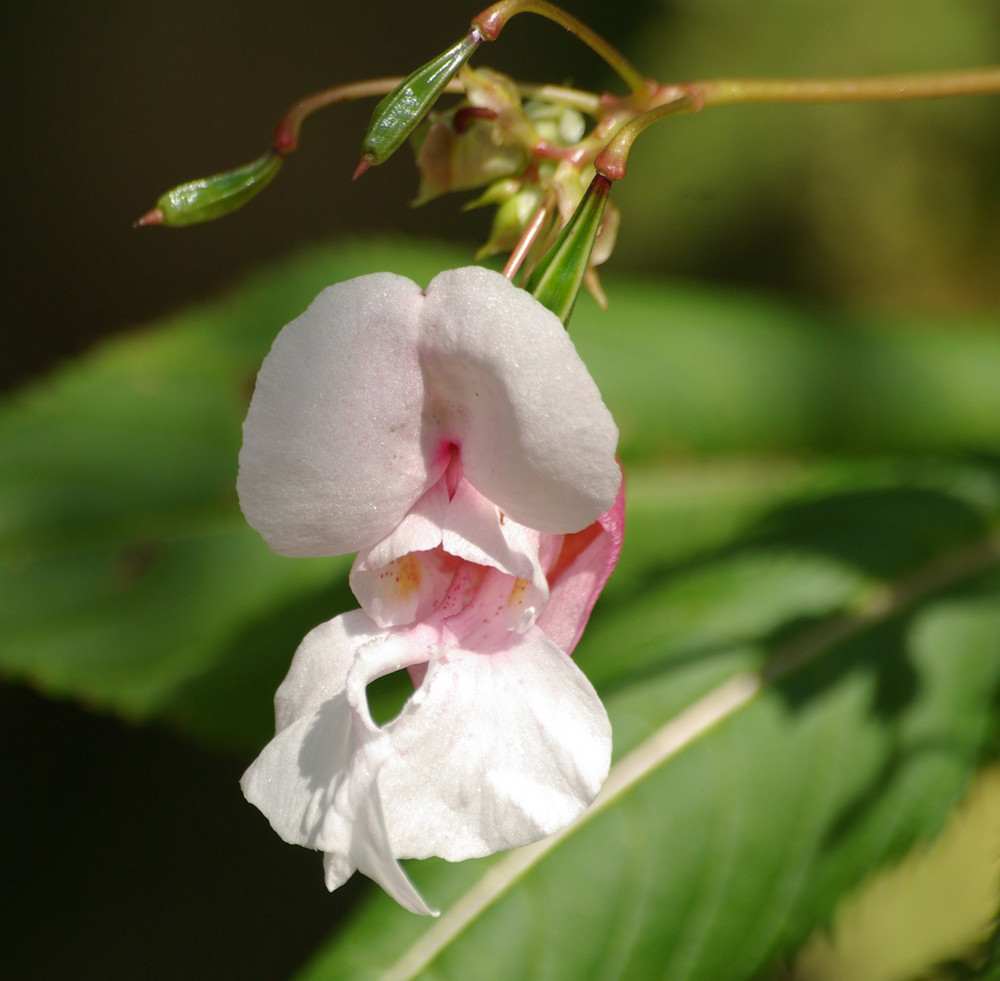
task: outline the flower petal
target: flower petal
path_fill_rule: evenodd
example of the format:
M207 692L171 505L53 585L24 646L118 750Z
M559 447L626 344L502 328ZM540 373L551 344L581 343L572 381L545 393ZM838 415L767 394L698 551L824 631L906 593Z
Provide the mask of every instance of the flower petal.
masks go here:
M355 778L349 784L350 823L348 852L327 851L324 855L324 871L327 888L331 891L343 883L343 872L352 866L376 882L400 904L413 913L437 916L438 912L427 905L403 870L396 858L388 838L377 779L361 780Z
M558 318L498 273L476 266L441 273L431 282L420 310L420 357L426 381L425 429L434 446L451 442L459 447L464 475L479 492L517 522L544 532L565 533L585 528L613 504L621 479L614 455L619 433L594 383Z
M372 780L381 761L376 745L380 730L370 718L364 687L373 679L427 659L435 632L422 627L408 634L381 631L359 611L337 618L311 631L296 653L289 673L276 694L277 733L242 777L245 796L265 813L275 830L286 841L328 851L348 851L346 844L337 850L332 843L349 836L350 815L344 812L344 794L353 799L346 787L352 780L363 784Z
M351 588L365 612L381 627L404 625L426 617L441 600L454 571L454 563L441 553L442 527L449 504L447 487L443 476L418 501L398 526L387 536L370 548L360 551L352 566L349 579Z
M609 508L620 481L613 454L619 434L594 384L557 317L497 273L474 266L439 274L423 296L414 282L386 272L362 277L325 289L307 311L281 331L262 367L244 428L238 487L243 513L276 552L288 555L338 554L371 546L390 533L446 468L457 445L466 478L482 494L520 524L550 533L577 532Z
M385 731L394 749L380 770L378 779L390 841L396 856L421 858L435 855L457 861L532 842L553 833L577 817L590 803L608 774L612 730L603 706L583 672L535 626L523 634L505 631L494 651L450 649L431 660L424 683Z
M533 623L548 599L548 586L539 559L540 533L508 518L463 478L459 483L447 512L442 540L445 551L477 565L495 569L521 581L516 603L505 606L505 621L508 628L522 632Z
M287 674L275 695L276 732L280 732L292 723L309 715L330 699L342 693L357 650L363 644L384 634L362 611L356 610L339 616L316 627L307 634L296 651Z
M377 677L426 658L427 640L433 633L419 627L414 636L381 632L359 612L338 618L311 632L298 650L288 677L279 690L279 724L285 723L240 780L245 797L265 814L274 830L286 841L325 851L325 872L328 889L342 884L356 868L375 880L401 904L416 913L432 913L398 864L385 823L377 776L393 750L391 742L372 722L365 697L365 686Z
M572 653L578 643L597 599L616 565L622 548L624 531L624 483L622 483L614 505L591 526L575 534L564 536L561 549L548 573L550 588L549 599L536 623L565 653Z
M374 544L390 532L447 465L447 458L429 475L419 426L424 394L416 343L422 297L418 286L404 277L381 272L338 284L322 292L307 311L280 332L261 368L244 428L238 485L241 506L249 522L278 554L299 556L341 554Z

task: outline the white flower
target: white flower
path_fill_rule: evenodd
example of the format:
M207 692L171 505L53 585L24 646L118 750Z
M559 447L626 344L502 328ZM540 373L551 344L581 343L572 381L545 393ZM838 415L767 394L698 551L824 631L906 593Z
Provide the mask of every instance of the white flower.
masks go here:
M611 726L595 692L569 656L620 550L622 509L614 422L558 319L500 275L474 267L439 274L425 292L395 274L374 274L331 287L279 335L261 370L245 427L238 489L244 513L276 551L290 555L324 555L359 550L350 582L363 608L319 626L305 638L276 697L276 735L243 777L243 790L285 840L324 851L327 887L334 889L359 868L413 912L431 913L396 861L437 855L455 861L534 841L568 824L590 803L608 773ZM367 707L366 685L400 668L409 670L417 688L395 720L376 726Z

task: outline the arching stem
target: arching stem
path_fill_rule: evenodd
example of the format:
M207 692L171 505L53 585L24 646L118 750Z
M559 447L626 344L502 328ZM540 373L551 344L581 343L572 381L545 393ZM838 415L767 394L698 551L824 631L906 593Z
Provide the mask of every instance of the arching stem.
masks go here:
M596 169L613 181L624 177L628 154L636 137L651 124L667 116L682 112L696 112L712 106L759 103L796 103L809 104L920 100L986 94L1000 94L1000 68L992 66L962 71L881 76L813 79L718 79L660 86L649 99L653 107L639 114L621 126L595 161Z
M277 125L273 139L275 151L283 156L297 149L301 126L306 117L318 110L337 103L388 94L401 83L403 77L383 77L338 86L308 95L294 103L286 112ZM456 79L446 86L445 91L455 93L464 91Z
M472 25L478 28L484 40L494 41L510 19L519 13L535 13L560 25L589 47L611 67L628 86L634 96L644 98L650 94L651 86L645 78L618 50L593 30L570 14L546 0L501 0L473 18Z
M627 122L619 129L594 161L594 166L598 173L613 181L622 179L625 175L627 158L636 137L653 123L667 116L682 112L692 112L699 108L693 95L684 90L685 87L673 87L668 101L635 117Z

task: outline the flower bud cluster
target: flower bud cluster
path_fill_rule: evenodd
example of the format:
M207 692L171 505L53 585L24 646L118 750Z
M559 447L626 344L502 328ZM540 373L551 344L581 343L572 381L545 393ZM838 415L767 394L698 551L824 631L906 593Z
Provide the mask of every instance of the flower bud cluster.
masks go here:
M479 251L477 258L513 251L532 227L536 233L526 262L529 268L544 254L579 205L594 176L593 159L607 141L577 108L557 100L553 90L540 90L527 98L515 81L488 68L473 69L465 65L457 76L465 91L462 101L447 110L431 112L411 137L421 182L414 205L421 205L447 193L481 189L480 195L466 205L466 210L493 205L496 209L488 240ZM608 204L590 262L591 268L607 260L613 250L620 216L616 208ZM595 279L588 275L588 284L602 299Z

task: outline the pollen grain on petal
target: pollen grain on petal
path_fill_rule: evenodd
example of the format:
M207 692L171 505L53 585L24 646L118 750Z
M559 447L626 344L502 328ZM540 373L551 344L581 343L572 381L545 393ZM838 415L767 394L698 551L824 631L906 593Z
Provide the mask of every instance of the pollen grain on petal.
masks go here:
M508 599L508 606L513 606L520 605L524 603L526 591L531 584L530 579L520 578L516 578Z
M420 590L423 574L419 559L412 553L408 553L390 564L382 574L384 578L391 578L394 583L393 589L398 599L408 598Z
M534 623L538 616L539 610L535 603L529 601L532 594L532 580L524 578L517 578L514 583L506 602L506 610L498 610L497 615L502 616L512 629L519 633L523 633Z

